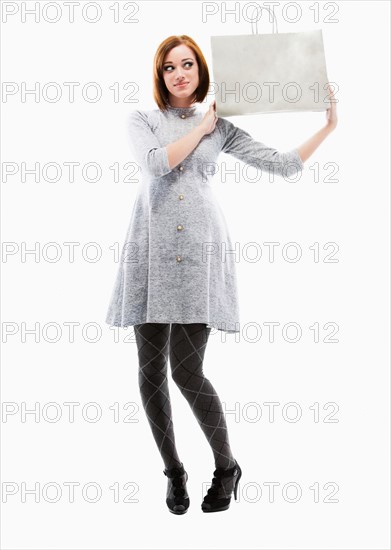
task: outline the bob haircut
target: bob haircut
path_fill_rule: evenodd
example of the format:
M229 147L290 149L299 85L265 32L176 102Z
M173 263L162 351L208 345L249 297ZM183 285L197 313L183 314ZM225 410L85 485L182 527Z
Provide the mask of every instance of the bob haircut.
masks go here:
M167 88L164 81L163 72L163 63L166 56L173 48L179 45L184 44L193 50L198 66L199 74L199 84L194 93L194 98L192 103L201 102L206 98L209 89L210 81L209 73L206 61L199 47L192 38L186 35L174 35L167 38L159 45L154 57L153 72L153 97L160 110L165 111L169 102L169 96Z

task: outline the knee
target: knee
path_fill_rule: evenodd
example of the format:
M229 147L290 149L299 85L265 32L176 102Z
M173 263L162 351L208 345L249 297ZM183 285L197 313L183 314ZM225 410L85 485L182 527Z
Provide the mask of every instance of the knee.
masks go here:
M172 366L171 373L171 377L178 387L184 387L187 378L188 379L189 378L189 374L180 363L178 364L173 364Z
M172 367L171 372L171 376L173 380L180 389L189 389L196 390L203 386L208 380L204 375L202 367L199 366L197 369L190 369L187 365L183 365L180 363L171 363Z

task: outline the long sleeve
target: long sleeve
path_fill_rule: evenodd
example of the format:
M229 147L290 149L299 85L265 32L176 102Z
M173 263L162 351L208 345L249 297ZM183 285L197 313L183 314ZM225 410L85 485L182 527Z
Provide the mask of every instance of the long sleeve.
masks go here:
M169 164L167 151L166 147L161 147L148 122L147 116L145 112L138 110L133 110L128 117L132 151L135 158L142 170L146 170L153 178L158 178L167 174L171 171Z
M305 167L300 157L297 148L287 152L281 152L260 142L255 140L248 132L236 126L231 122L224 118L219 118L216 125L220 130L222 137L221 151L230 155L246 163L259 169L264 169L269 172L283 176L289 177L296 174Z

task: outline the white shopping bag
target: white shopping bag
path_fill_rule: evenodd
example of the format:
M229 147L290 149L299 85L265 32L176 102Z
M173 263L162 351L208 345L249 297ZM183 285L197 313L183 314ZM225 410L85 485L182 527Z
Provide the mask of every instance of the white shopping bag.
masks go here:
M255 34L253 23L257 24L258 16L251 20L253 35L211 36L211 46L216 105L216 115L221 116L248 115L248 114L290 111L325 111L330 105L327 75L322 30L316 30L278 34L276 17L268 8L260 7L260 10L267 10L273 18L273 34L258 34L257 27Z

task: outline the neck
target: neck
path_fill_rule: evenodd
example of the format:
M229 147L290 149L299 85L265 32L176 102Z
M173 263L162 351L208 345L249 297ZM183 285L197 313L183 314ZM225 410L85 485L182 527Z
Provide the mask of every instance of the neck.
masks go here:
M176 98L170 97L168 101L170 107L175 108L184 108L182 109L190 108L195 106L195 103L191 103L192 98L194 97L180 99Z

